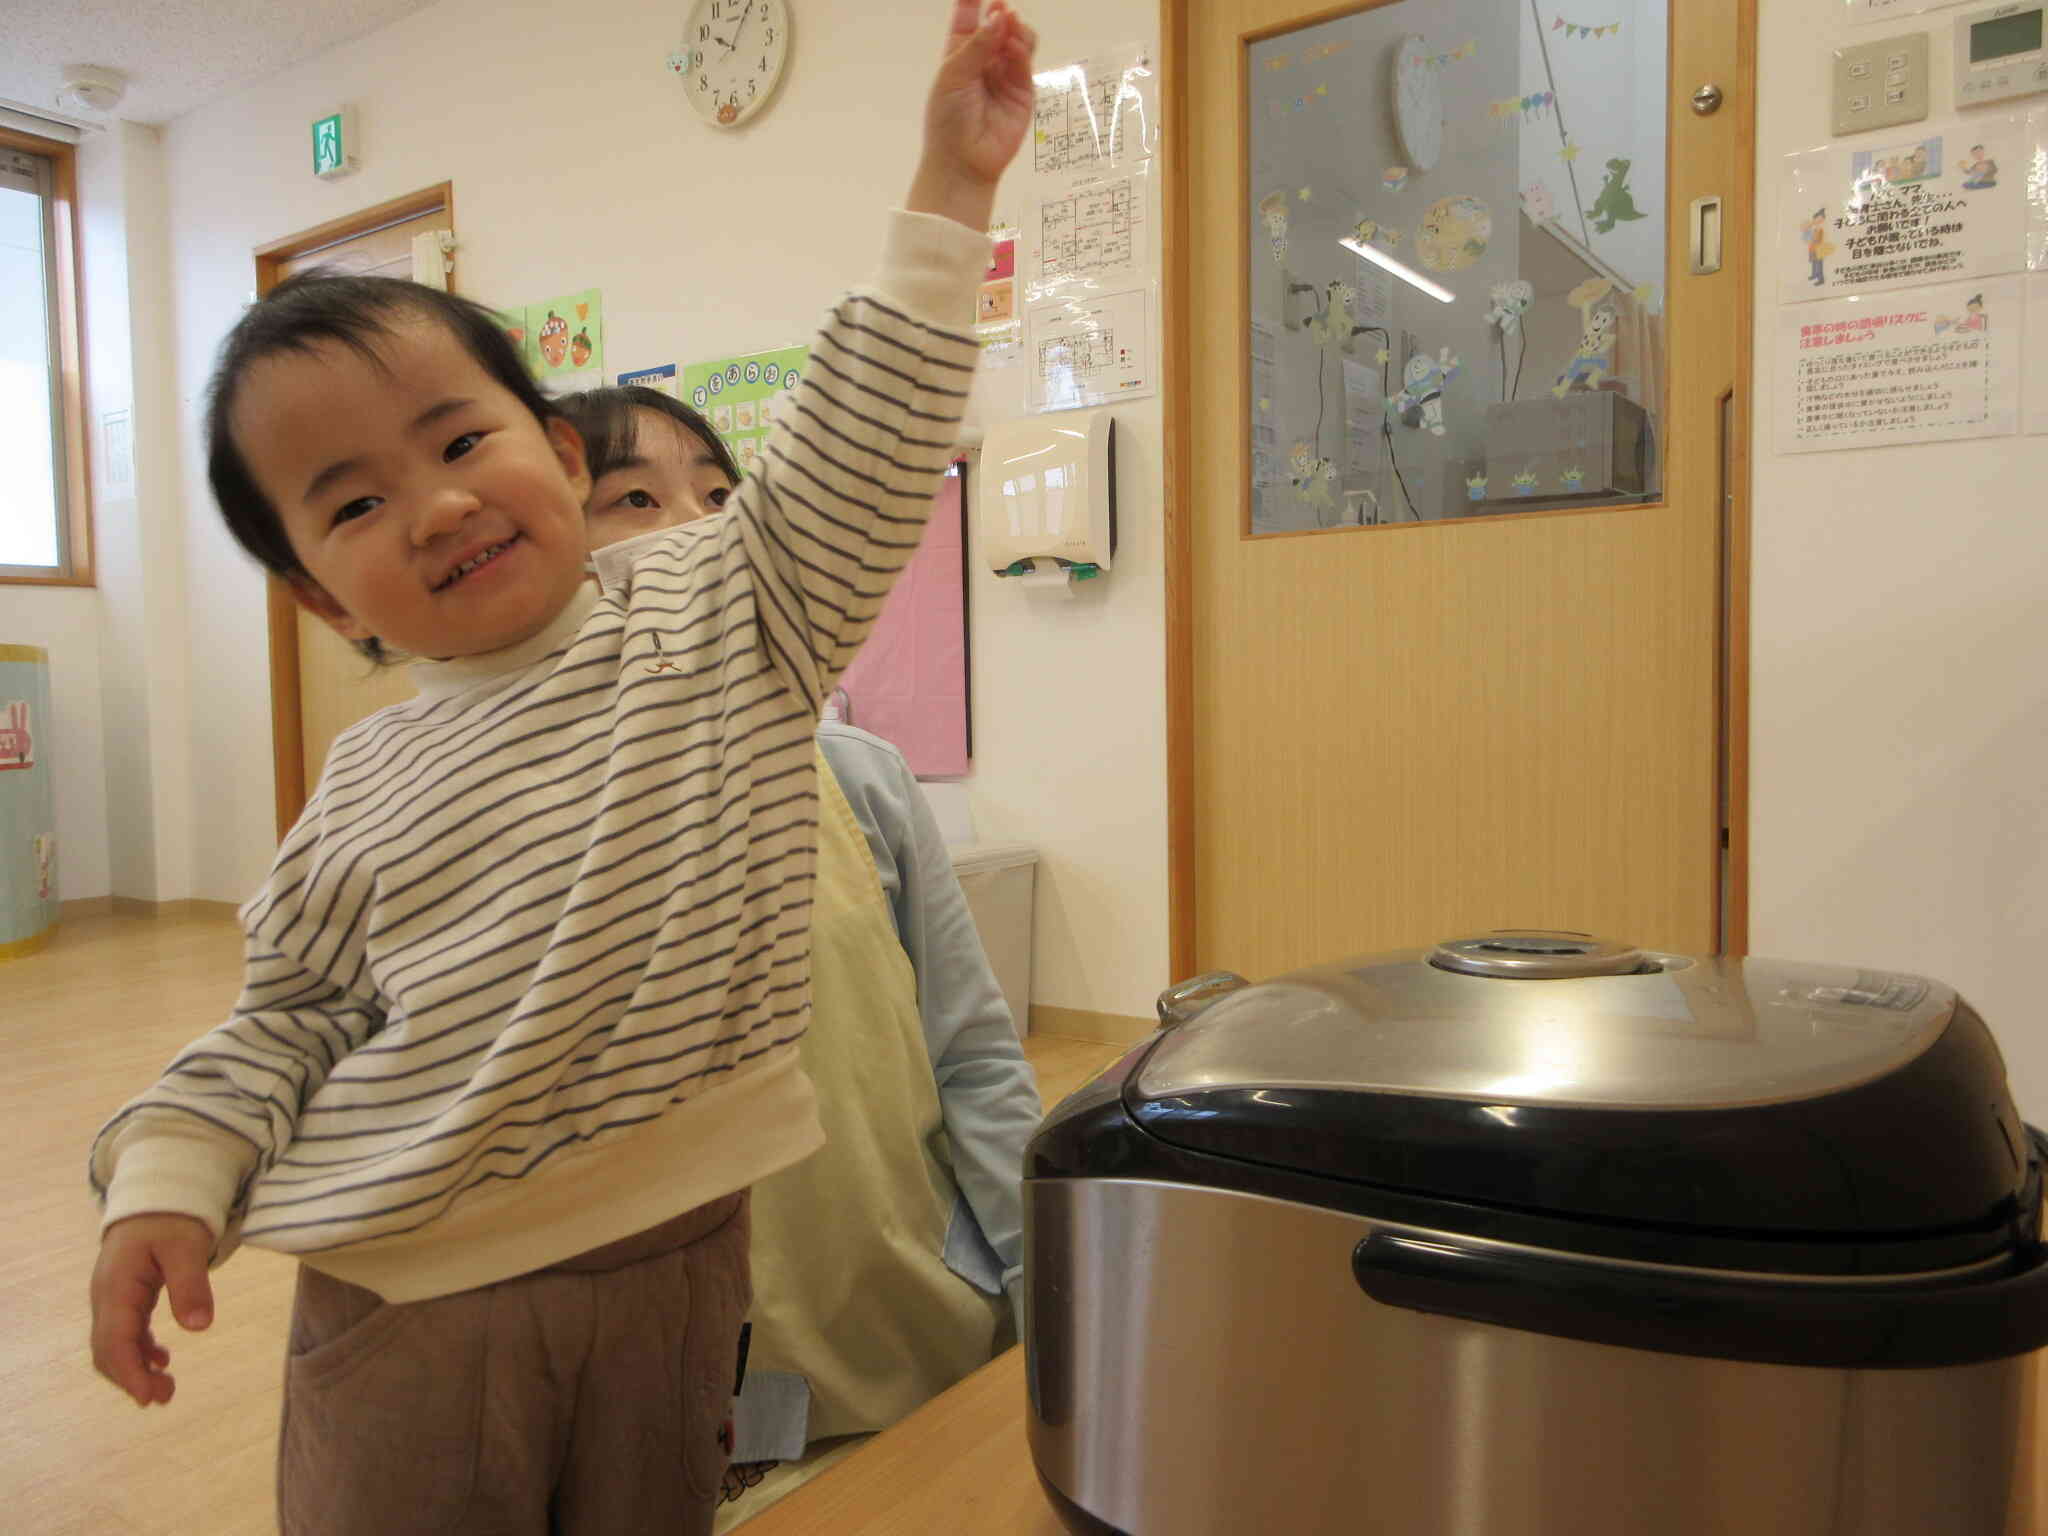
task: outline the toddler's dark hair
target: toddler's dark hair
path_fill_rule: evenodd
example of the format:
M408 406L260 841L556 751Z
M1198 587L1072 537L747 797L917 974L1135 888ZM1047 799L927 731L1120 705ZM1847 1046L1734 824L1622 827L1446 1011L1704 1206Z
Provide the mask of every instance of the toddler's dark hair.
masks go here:
M728 446L699 412L661 392L644 386L630 385L596 389L570 395L552 404L577 430L584 442L587 469L593 481L637 456L638 423L633 411L638 407L665 414L700 440L714 457L720 469L736 487L743 475Z
M280 516L257 487L230 426L241 385L253 364L285 352L309 353L322 343L341 343L381 368L377 345L402 320L419 316L444 326L483 369L543 423L562 412L540 390L493 312L470 300L403 279L344 275L328 269L315 269L287 279L245 313L224 342L209 385L206 421L209 481L225 522L240 546L271 571L286 577L306 574L291 547Z
M283 352L309 353L321 343L339 342L381 368L377 345L404 318L421 317L442 325L485 371L543 423L561 412L537 387L513 342L492 312L474 301L403 279L340 274L329 268L315 268L286 279L245 313L223 343L208 389L206 425L210 484L226 524L240 546L273 573L287 578L307 575L292 548L280 516L256 484L230 426L241 385L252 365ZM358 648L374 662L389 659L375 637L358 642Z

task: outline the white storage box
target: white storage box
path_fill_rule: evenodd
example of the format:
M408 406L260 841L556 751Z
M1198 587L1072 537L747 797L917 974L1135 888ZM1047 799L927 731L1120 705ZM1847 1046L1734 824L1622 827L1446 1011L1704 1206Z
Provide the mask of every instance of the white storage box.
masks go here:
M1036 848L1020 843L983 843L951 847L952 862L992 968L1011 1011L1019 1038L1029 1032Z

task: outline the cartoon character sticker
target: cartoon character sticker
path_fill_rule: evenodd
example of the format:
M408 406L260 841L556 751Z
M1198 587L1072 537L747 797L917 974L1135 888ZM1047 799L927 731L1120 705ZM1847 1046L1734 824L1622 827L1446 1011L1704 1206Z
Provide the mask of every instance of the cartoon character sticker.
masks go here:
M1273 259L1277 263L1284 262L1288 248L1288 233L1289 211L1285 192L1274 192L1262 199L1258 206L1267 230Z
M1560 474L1561 485L1566 492L1575 493L1582 490L1584 481L1584 470L1577 465L1562 470Z
M1612 349L1617 317L1613 308L1603 305L1588 312L1579 346L1554 384L1552 393L1559 398L1572 391L1594 389L1612 373Z
M569 330L567 322L551 309L547 313L546 319L538 331L538 344L544 361L550 370L561 369L569 353Z
M1357 293L1352 284L1333 280L1327 287L1324 305L1320 313L1308 321L1305 329L1326 351L1337 351L1349 342L1354 334Z
M1528 496L1534 494L1538 487L1539 482L1538 477L1532 468L1526 468L1512 477L1511 482L1515 496Z
M1804 241L1810 266L1809 281L1813 286L1825 286L1826 279L1825 262L1837 249L1828 235L1827 209L1823 207L1818 209L1798 227Z
M22 700L13 700L0 707L0 770L28 769L35 766L35 739L31 725L29 702Z
M1382 174L1382 184L1384 189L1391 192L1399 192L1406 184L1410 175L1409 167L1397 165L1387 167Z
M1530 183L1521 189L1521 202L1523 211L1532 223L1540 225L1556 216L1556 208L1549 186L1544 182L1540 180Z
M1290 456L1291 482L1298 500L1319 513L1335 509L1333 492L1337 479L1337 471L1333 461L1313 453L1311 443L1303 440L1293 443Z
M1465 483L1468 500L1474 502L1480 502L1486 499L1489 477L1484 473L1476 473L1467 477Z
M1627 182L1631 161L1624 158L1610 158L1607 163L1605 180L1593 206L1587 210L1587 216L1593 220L1592 228L1599 233L1611 233L1618 223L1643 219L1648 216L1637 209Z
M1945 334L1988 333L1989 326L1981 293L1972 296L1966 303L1963 317L1937 315L1934 321L1934 329L1937 336Z
M1533 285L1525 280L1517 279L1509 282L1493 284L1490 291L1491 305L1484 318L1488 324L1499 328L1504 336L1513 336L1519 328L1521 317L1530 307L1535 297Z
M1961 185L1964 190L1981 190L1997 188L1998 167L1995 160L1988 156L1983 145L1977 144L1970 147L1969 157L1958 166L1964 177Z
M1403 371L1401 390L1387 401L1387 418L1410 427L1424 427L1437 437L1445 435L1442 400L1443 392L1462 369L1461 361L1445 346L1435 357L1419 352L1409 359Z
M1492 217L1486 205L1476 198L1461 194L1440 199L1424 213L1414 246L1424 266L1436 271L1457 271L1471 266L1486 250L1492 234Z

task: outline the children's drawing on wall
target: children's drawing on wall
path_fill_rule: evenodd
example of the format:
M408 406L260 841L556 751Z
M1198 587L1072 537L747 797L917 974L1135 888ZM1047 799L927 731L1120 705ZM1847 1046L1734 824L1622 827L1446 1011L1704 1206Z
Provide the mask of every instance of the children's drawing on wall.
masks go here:
M1982 293L1976 293L1968 299L1960 316L1937 314L1934 319L1934 331L1937 336L1948 334L1982 333L1990 330Z
M602 383L603 367L601 294L593 288L525 306L525 330L533 350L527 355L537 377L544 383L559 381L596 385Z
M1540 179L1526 184L1520 191L1522 210L1532 223L1540 226L1556 217L1556 207L1549 186Z
M1415 249L1424 266L1434 271L1449 272L1469 268L1485 253L1492 235L1492 217L1486 205L1474 196L1459 194L1440 199L1425 212L1416 236Z
M1986 190L1997 188L1998 164L1986 152L1983 144L1971 145L1968 158L1959 163L1958 169L1963 173L1962 188L1967 191Z
M1273 191L1260 201L1258 210L1267 231L1272 256L1276 263L1284 263L1288 249L1289 210L1286 193Z
M1401 390L1389 398L1387 405L1388 419L1411 429L1421 428L1440 438L1446 430L1443 414L1443 392L1462 370L1461 361L1443 346L1435 357L1421 351L1411 357L1403 370Z
M1410 175L1409 169L1405 166L1395 165L1386 168L1382 176L1382 185L1385 190L1392 192L1398 192L1406 185Z
M1593 220L1593 229L1601 234L1611 233L1618 223L1643 219L1648 216L1637 208L1627 183L1632 161L1617 157L1608 159L1605 180L1593 206L1587 209L1587 216Z

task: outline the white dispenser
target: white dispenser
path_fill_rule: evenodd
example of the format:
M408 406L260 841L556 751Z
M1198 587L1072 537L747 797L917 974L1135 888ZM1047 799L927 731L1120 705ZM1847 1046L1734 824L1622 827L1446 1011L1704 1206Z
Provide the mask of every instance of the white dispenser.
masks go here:
M1116 542L1114 421L1106 411L1026 418L992 425L987 430L981 453L979 509L981 554L999 576L1064 573L1070 580L1086 580L1110 569Z

